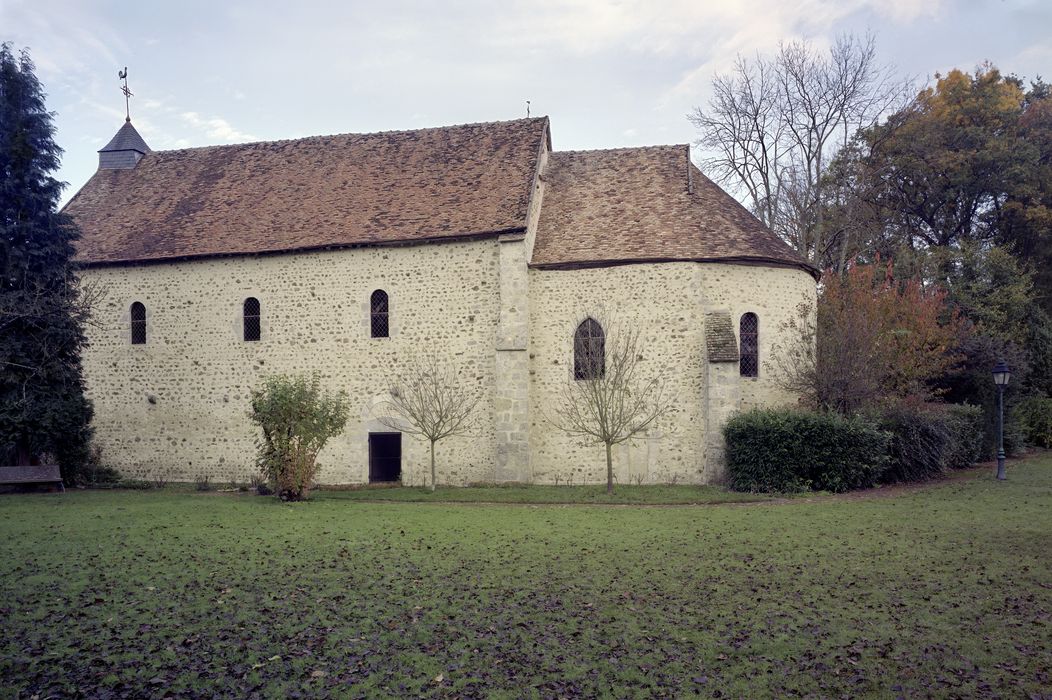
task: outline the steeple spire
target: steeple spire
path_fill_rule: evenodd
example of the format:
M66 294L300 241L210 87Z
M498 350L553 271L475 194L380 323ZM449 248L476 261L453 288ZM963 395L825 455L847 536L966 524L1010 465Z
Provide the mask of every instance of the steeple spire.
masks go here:
M142 157L151 150L128 119L110 141L99 152L99 169L133 169Z
M117 74L124 82L121 90L125 96L126 106L126 121L111 140L99 152L99 169L134 169L143 156L151 150L131 123L130 114L130 98L133 94L128 87L127 80L128 69L126 67Z
M119 78L123 80L124 83L121 89L125 96L126 104L126 122L130 122L130 105L129 101L131 96L133 95L128 86L127 79L128 70L126 66L123 71L118 71Z

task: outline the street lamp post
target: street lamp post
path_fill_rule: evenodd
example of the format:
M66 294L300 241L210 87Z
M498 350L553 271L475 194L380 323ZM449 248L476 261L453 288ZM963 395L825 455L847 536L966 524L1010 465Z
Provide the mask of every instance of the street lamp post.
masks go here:
M1006 363L1002 360L997 363L992 372L995 384L998 389L999 431L999 448L997 454L997 480L1006 480L1004 440L1003 439L1004 414L1003 405L1003 395L1005 386L1009 383L1010 371Z

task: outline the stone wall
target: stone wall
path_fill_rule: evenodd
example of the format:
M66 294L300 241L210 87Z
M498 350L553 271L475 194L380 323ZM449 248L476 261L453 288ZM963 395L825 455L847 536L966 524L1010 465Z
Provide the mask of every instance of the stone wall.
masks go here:
M621 325L638 329L643 351L641 376L661 376L675 409L639 440L615 448L615 469L619 483L708 483L722 478L722 424L739 408L791 402L794 398L778 388L771 359L779 330L801 300L814 300L815 282L803 271L738 265L683 263L639 264L575 270L527 269L528 236L512 235L480 241L203 260L168 264L88 269L83 276L107 290L96 314L84 360L89 394L96 404L96 436L108 463L133 476L191 480L207 475L214 481L247 480L253 471L256 429L248 419L249 393L266 374L319 371L326 386L349 392L353 414L345 432L330 442L321 456L323 483L368 482L368 432L391 432L379 419L390 378L404 360L431 350L459 366L482 397L473 434L440 442L437 450L439 483L463 484L479 481L534 481L540 483L595 483L605 480L605 450L560 432L550 421L572 371L573 334L578 324L592 314L613 335ZM760 317L760 377L739 378L736 362L708 362L704 331L706 314L729 314L736 335L741 314L752 311ZM423 485L428 473L427 443L403 435L403 482ZM369 297L376 288L389 292L391 338L370 338ZM262 301L262 331L259 343L242 340L242 302L251 295ZM130 344L129 307L136 300L147 308L148 343Z
M274 256L239 257L131 267L91 268L82 276L106 289L106 297L96 313L84 359L87 388L96 408L95 429L105 460L128 475L190 481L206 474L214 481L247 480L253 469L256 430L248 419L249 393L267 373L319 371L326 386L349 392L353 414L344 433L330 442L321 455L321 482L360 483L368 480L368 431L387 431L376 414L400 360L430 349L464 368L482 395L477 435L467 438L454 437L438 444L439 481L459 484L492 479L496 454L493 423L494 341L500 310L499 242L491 240L418 246L371 248ZM426 443L403 436L403 478L408 483L423 484L428 468ZM390 294L391 338L370 338L368 297L378 287ZM251 295L262 304L262 339L257 343L242 340L242 302ZM149 338L145 345L130 344L129 307L136 300L146 304Z
M800 270L751 266L684 262L630 265L578 270L531 270L531 385L531 464L534 480L541 483L592 483L605 481L605 454L602 447L567 435L552 425L551 414L563 395L572 369L572 344L575 327L589 315L595 315L612 334L618 326L630 325L639 330L643 348L642 375L662 377L676 409L640 440L615 448L615 472L620 483L713 483L723 478L723 425L735 412L756 406L790 403L796 399L779 388L770 362L779 330L801 300L815 298L814 278ZM706 313L715 310L731 316L737 341L739 318L751 310L760 318L760 372L757 378L740 377L737 362L708 362L704 331Z
M814 308L816 297L816 285L813 277L800 269L707 263L700 265L703 293L709 308L728 310L731 315L733 330L737 339L739 333L741 316L749 312L756 313L759 321L759 370L757 378L740 377L742 409L770 405L782 405L794 402L798 399L778 387L777 376L776 345L787 346L792 344L784 335L783 325L795 314L801 301L806 301Z
M605 453L602 445L587 444L552 426L552 411L559 403L572 374L573 338L577 326L590 315L596 318L610 337L620 326L638 328L643 357L639 370L642 377L661 376L674 400L675 409L642 439L614 448L614 470L619 483L662 483L672 481L700 483L704 480L704 417L702 401L705 371L700 268L694 263L665 263L573 270L531 270L531 343L530 347L531 465L534 481L541 483L595 483L605 481Z
M524 482L530 480L528 365L527 353L529 344L529 280L526 259L526 243L524 234L500 236L499 243L500 312L495 335L495 374L494 399L495 413L493 422L496 444L495 480L502 482Z

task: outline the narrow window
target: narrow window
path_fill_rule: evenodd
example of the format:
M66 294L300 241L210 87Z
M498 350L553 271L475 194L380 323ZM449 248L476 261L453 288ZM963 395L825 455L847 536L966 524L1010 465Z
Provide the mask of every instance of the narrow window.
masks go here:
M130 306L131 344L145 344L147 337L146 312L145 306L140 302L135 302Z
M605 336L601 325L593 319L589 318L580 324L576 330L574 338L574 378L578 380L585 380L602 378L605 373Z
M740 321L740 375L747 377L757 377L759 364L758 357L758 318L756 314L750 312L743 315Z
M382 338L389 337L389 301L388 294L383 290L376 290L371 294L370 305L370 318L371 336L375 338Z
M253 297L248 297L243 304L243 333L244 341L259 341L261 336L261 306L259 300Z

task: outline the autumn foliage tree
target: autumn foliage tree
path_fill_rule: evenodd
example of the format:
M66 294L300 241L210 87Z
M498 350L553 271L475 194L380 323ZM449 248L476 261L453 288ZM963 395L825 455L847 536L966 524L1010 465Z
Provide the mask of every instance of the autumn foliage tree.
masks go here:
M947 294L942 288L923 284L919 279L895 280L890 263L852 264L843 275L827 272L819 295L817 311L802 303L799 314L786 324L784 337L795 339L775 348L774 362L785 387L809 399L818 408L847 413L874 406L930 399L936 391L931 383L954 366L963 325L958 313L947 304Z
M948 283L959 268L950 264L952 253L966 246L1002 245L1036 274L1039 303L1052 312L1052 96L1048 85L1038 80L1027 90L1019 78L1005 75L989 64L971 73L953 69L920 92L910 104L879 123L860 130L850 146L840 151L830 170L830 190L843 194L826 202L826 219L854 229L867 240L862 255L893 257L900 266L910 258L942 262L938 273Z

